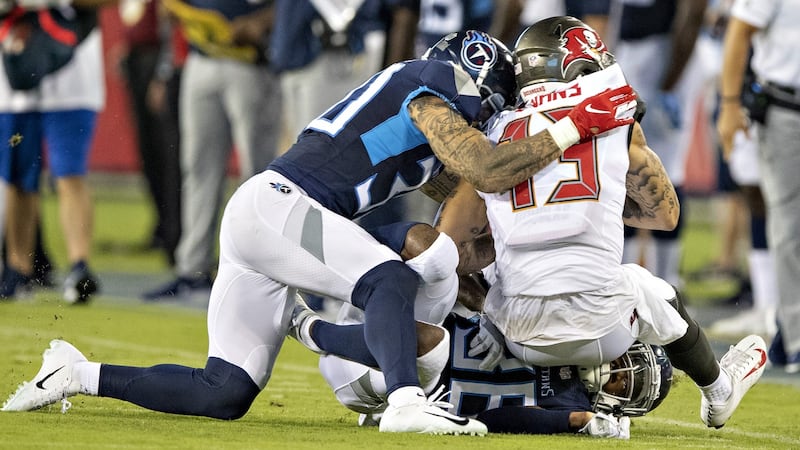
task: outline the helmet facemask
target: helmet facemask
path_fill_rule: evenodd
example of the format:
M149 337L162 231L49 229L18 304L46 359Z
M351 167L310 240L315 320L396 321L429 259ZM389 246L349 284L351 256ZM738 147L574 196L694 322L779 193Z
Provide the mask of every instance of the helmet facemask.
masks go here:
M636 342L624 355L609 363L599 366L578 368L582 380L592 396L593 410L616 415L641 416L657 407L668 393L672 379L672 367L665 355L662 348Z
M484 83L485 72L488 72L485 65L476 81L481 98L481 110L477 119L480 128L483 129L490 118L495 114L505 109L509 106L506 99L502 93L492 91L492 88Z

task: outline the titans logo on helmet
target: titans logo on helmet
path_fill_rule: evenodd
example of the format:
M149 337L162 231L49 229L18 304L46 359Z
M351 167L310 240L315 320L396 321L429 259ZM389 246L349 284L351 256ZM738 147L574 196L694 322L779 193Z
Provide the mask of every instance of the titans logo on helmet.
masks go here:
M468 70L479 73L484 66L490 68L497 62L498 54L497 48L490 38L486 33L475 31L468 31L462 43L461 54L460 56L463 64Z

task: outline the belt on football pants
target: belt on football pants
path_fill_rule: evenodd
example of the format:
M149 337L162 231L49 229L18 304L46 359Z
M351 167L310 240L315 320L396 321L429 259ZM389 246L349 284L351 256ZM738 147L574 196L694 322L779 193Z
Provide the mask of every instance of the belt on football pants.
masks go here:
M800 111L800 89L786 86L782 86L774 83L769 82L764 84L765 92L769 97L769 104L790 109L797 111Z

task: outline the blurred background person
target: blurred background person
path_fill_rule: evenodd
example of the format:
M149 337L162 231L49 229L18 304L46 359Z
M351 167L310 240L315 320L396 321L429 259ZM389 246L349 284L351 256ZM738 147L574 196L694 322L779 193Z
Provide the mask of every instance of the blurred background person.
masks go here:
M273 1L239 0L162 0L163 4L177 20L183 29L190 48L181 74L179 107L182 229L176 253L175 279L143 294L145 300L184 299L208 300L215 265L216 234L225 191L230 157L234 146L237 152L239 176L243 180L262 170L277 154L281 119L282 101L279 78L269 69L267 45L275 16Z
M590 1L576 0L506 0L499 3L495 9L497 16L492 29L495 34L509 46L513 47L517 38L525 28L541 20L549 17L566 15L578 18L591 27L605 40L607 40L607 28L610 5L611 0L594 0Z
M779 297L775 272L774 260L767 244L765 207L759 184L761 180L758 157L758 124L752 124L746 131L739 131L734 138L733 145L725 156L731 171L731 175L736 182L745 202L745 211L750 223L750 246L747 257L752 294L751 302L737 305L739 312L730 317L718 320L709 326L709 333L727 336L743 336L749 334L758 334L768 339L773 337L776 332L776 316Z
M773 259L767 247L765 210L759 184L761 178L759 169L757 139L757 122L752 121L746 133L739 130L729 153L724 152L715 133L711 140L716 149L717 175L716 191L712 194L721 209L719 221L720 233L720 249L712 264L690 276L694 278L717 283L733 282L735 290L731 296L721 300L724 306L735 308L736 314L713 322L708 329L709 334L733 337L757 334L769 340L776 332L777 283L775 276ZM707 16L709 26L705 30L712 40L714 53L713 60L722 62L722 42L732 1L725 0L713 3ZM756 92L760 87L748 65L742 92L742 105L754 113L747 113L757 118L760 100ZM713 107L708 115L712 124L716 123L720 108L719 87L719 64L717 68L714 89L708 91L706 98Z
M796 175L800 169L800 152L797 147L800 140L800 49L796 44L800 32L796 25L800 17L800 0L774 0L755 2L736 0L733 5L724 40L720 88L721 106L717 126L724 151L728 154L734 146L736 132L749 132L749 119L763 123L758 132L759 169L762 175L760 185L766 206L767 242L774 258L778 288L778 331L772 341L769 351L769 359L774 365L784 366L787 373L800 373L800 297L796 296L800 288L800 180ZM742 96L748 60L761 89L762 108L749 110L750 118L742 105ZM752 49L752 60L748 57Z
M93 227L92 199L86 177L88 172L88 156L95 129L97 114L104 107L105 97L101 33L97 25L97 8L114 1L94 0L57 1L39 0L20 0L16 2L19 20L7 21L9 33L3 37L3 64L6 77L0 77L0 132L11 150L3 153L3 174L9 185L6 200L6 238L7 262L3 275L2 298L12 298L19 287L27 285L33 275L33 256L36 245L36 232L39 213L39 190L44 161L43 151L46 147L50 174L54 177L58 196L60 221L67 248L67 257L70 268L64 280L63 297L67 303L84 303L98 290L99 284L89 265ZM56 21L60 31L49 34L36 20L43 20L43 14ZM20 85L14 71L23 71L21 81L31 84ZM48 67L48 61L59 56L59 62Z
M160 2L153 0L122 0L119 5L119 14L122 22L125 26L119 66L126 88L136 131L136 141L142 173L145 179L155 214L155 223L145 247L163 251L170 266L174 265L176 249L180 235L180 195L181 179L179 157L179 140L177 108L177 92L166 85L175 81L173 66L163 55L172 53L172 26L167 15L159 11ZM164 90L156 93L150 90Z
M365 81L383 67L386 27L383 0L347 0L343 2L333 2L329 0L276 0L275 5L276 22L270 38L269 58L272 70L280 75L280 85L284 98L292 100L284 102L282 119L286 134L281 147L286 148L293 143L308 123L337 102L351 90Z

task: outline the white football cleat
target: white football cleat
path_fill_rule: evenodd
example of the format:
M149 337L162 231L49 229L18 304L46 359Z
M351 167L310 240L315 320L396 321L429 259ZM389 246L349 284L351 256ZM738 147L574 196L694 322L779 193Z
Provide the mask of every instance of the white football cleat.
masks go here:
M477 420L453 415L442 408L453 408L453 405L437 399L447 394L440 395L442 389L438 389L429 399L420 394L418 399L402 406L389 405L384 412L379 424L379 432L399 432L444 435L467 435L484 436L488 431L486 425Z
M764 371L767 360L767 347L765 341L759 335L751 335L744 338L727 352L720 361L721 370L725 372L731 379L732 391L728 399L723 403L712 403L702 396L700 413L702 421L709 427L722 428L731 416L748 390L759 380Z
M626 440L630 439L630 417L624 416L619 418L603 413L596 413L593 417L584 427L579 430L579 433L599 438L613 438Z
M2 407L2 411L28 411L40 408L63 400L62 412L69 408L70 404L65 398L78 394L80 390L80 380L73 378L73 368L76 363L87 361L83 354L68 342L61 340L52 340L50 344L50 348L44 351L42 367L33 379L20 385L15 393L11 395Z

